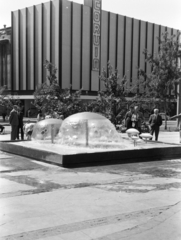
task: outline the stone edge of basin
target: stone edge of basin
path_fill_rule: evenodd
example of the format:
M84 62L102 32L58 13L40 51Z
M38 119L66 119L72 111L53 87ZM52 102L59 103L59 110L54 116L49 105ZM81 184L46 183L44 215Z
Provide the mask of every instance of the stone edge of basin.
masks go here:
M0 150L6 152L41 161L48 163L59 165L63 167L76 167L96 165L105 165L120 164L140 162L155 161L170 159L175 159L180 158L181 154L181 149L180 145L174 145L170 146L170 144L165 144L165 147L160 147L145 149L118 150L118 151L95 152L91 153L80 153L68 155L65 155L48 151L33 149L23 146L12 144L14 142L8 141L0 141Z

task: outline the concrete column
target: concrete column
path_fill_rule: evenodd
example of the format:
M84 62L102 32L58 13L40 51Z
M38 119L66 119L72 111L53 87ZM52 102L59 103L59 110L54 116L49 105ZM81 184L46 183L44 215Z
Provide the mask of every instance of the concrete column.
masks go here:
M84 5L87 6L92 7L93 5L93 0L84 0Z

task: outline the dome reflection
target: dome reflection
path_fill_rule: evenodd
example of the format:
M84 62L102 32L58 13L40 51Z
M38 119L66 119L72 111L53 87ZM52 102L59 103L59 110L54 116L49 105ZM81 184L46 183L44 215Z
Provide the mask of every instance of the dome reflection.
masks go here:
M53 135L55 139L56 138L59 132L60 127L62 123L62 121L61 119L57 119L49 118L51 119L47 119L37 122L34 127L31 140L35 141L40 140L38 141L45 140L50 140L51 138L52 131L53 131ZM53 130L52 128L53 125Z
M94 144L100 144L118 142L120 141L120 136L116 130L114 126L108 119L101 115L96 113L88 112L84 112L82 113L78 113L70 116L64 120L60 128L60 132L59 136L60 138L59 142L63 144L75 145L80 144L87 145Z

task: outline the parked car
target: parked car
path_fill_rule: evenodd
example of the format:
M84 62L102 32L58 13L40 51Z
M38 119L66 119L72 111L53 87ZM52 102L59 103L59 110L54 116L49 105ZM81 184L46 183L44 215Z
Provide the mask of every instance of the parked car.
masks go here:
M165 113L158 113L161 115L163 121L164 119L165 121ZM166 115L166 120L170 120L170 116Z

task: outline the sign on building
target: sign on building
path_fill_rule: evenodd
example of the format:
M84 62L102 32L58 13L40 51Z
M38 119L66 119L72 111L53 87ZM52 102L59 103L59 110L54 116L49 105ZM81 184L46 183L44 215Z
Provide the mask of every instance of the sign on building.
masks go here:
M92 58L92 70L95 71L99 71L100 65L100 47L101 25L101 0L93 0L93 37Z

